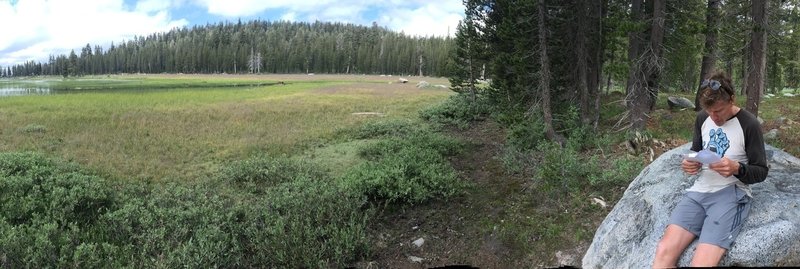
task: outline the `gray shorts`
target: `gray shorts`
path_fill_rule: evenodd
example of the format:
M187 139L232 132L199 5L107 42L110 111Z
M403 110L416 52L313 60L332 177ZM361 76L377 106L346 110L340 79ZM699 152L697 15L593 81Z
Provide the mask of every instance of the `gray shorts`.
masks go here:
M751 206L750 199L744 192L733 184L713 193L687 192L672 212L669 224L675 224L685 229L699 237L699 243L706 243L729 249L741 229L742 223L748 215Z

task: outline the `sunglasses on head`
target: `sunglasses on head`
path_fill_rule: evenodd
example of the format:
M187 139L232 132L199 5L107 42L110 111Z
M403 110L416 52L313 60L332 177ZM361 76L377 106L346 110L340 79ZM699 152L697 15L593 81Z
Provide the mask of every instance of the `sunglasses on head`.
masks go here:
M700 87L703 88L709 87L710 88L713 90L719 90L721 84L719 81L715 80L706 79L701 83Z
M720 89L721 85L721 84L719 81L711 79L706 79L701 83L700 88L702 89L707 87L713 89L711 90L717 91ZM727 93L732 94L726 90L723 88L726 92Z

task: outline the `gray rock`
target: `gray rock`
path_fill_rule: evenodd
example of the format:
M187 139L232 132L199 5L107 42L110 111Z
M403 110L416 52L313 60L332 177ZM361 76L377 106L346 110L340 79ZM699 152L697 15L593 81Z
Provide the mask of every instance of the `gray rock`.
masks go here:
M416 240L411 243L417 247L421 247L425 242L424 238L420 238Z
M795 95L790 93L784 93L783 96L788 97L795 97Z
M684 174L680 168L681 154L689 151L690 144L686 144L663 154L640 173L628 187L622 198L608 215L596 232L593 240L582 260L582 268L651 268L654 257L656 246L662 235L672 210L687 188L692 184L696 177ZM751 267L800 265L800 182L797 177L800 172L800 160L783 151L767 145L768 162L771 168L768 177L764 182L752 185L753 201L751 212L733 246L721 261L720 266L740 266ZM688 266L697 244L696 239L687 249L679 260L678 266Z
M773 140L777 138L778 134L778 129L772 129L765 134L764 135L764 139L767 140Z
M689 108L694 109L695 107L694 103L690 100L686 98L682 97L670 96L666 99L670 109L675 108L673 107L684 108Z
M407 83L408 81L409 80L404 78L400 78L397 80L401 83Z
M430 83L429 83L425 81L421 81L417 83L416 87L419 88L426 88L430 86Z
M776 124L778 125L782 125L786 123L787 118L782 116L780 117L778 117L775 121Z
M424 258L419 257L411 255L409 255L408 258L411 262L420 263L425 260L424 259Z

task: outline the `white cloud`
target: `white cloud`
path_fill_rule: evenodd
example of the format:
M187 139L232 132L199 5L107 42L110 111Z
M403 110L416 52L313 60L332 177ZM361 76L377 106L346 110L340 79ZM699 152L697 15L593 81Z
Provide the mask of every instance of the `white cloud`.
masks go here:
M446 36L447 34L454 35L459 20L463 19L464 8L460 1L451 1L446 1L425 3L421 6L411 7L403 7L387 10L380 18L379 24L386 25L391 29L397 30L413 36Z
M124 5L123 0L89 0L71 1L21 0L13 4L9 2L0 2L0 56L0 66L16 64L29 60L44 61L50 55L66 54L73 49L77 51L88 43L105 47L111 42L116 42L138 36L165 31L188 24L186 20L172 20L169 15L157 1L142 1L132 10Z
M307 0L303 1L291 0L194 0L195 4L206 9L208 13L230 18L253 16L269 10L283 11L282 20L297 21L332 21L371 25L372 21L396 31L402 31L409 35L422 36L445 36L449 31L452 36L459 20L463 18L464 9L461 0L430 1L426 0L395 0L381 1L359 0Z
M133 4L127 4L121 0L22 0L16 1L0 0L0 66L18 64L28 60L45 61L49 55L68 54L71 49L78 51L88 43L106 48L112 42L117 42L137 36L167 31L175 27L185 26L190 23L184 18L171 18L171 12L201 9L211 15L209 20L194 23L214 22L217 16L233 20L237 18L279 13L276 17L260 17L267 20L308 21L330 21L369 25L374 21L379 25L414 36L438 36L453 35L458 21L463 18L463 6L460 0L431 1L427 0L248 0L139 0Z
M249 16L255 15L269 9L288 9L292 11L308 12L312 10L332 4L334 0L303 0L299 1L295 0L194 0L197 5L207 8L207 13L231 18Z

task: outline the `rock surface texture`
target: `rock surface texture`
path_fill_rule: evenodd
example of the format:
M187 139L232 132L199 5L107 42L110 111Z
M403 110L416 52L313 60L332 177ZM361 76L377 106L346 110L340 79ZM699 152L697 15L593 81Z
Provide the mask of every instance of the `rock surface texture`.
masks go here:
M642 171L628 187L623 196L596 231L594 238L582 261L582 268L650 268L654 258L656 246L662 235L672 210L687 188L691 186L696 178L683 173L679 166L682 158L681 154L690 152L690 144L686 144L663 154ZM753 196L752 208L736 241L721 262L719 266L743 266L752 267L775 266L800 266L800 160L779 149L767 145L766 149L770 168L768 178L763 182L751 185ZM696 239L687 249L679 259L678 266L688 266L697 244Z

